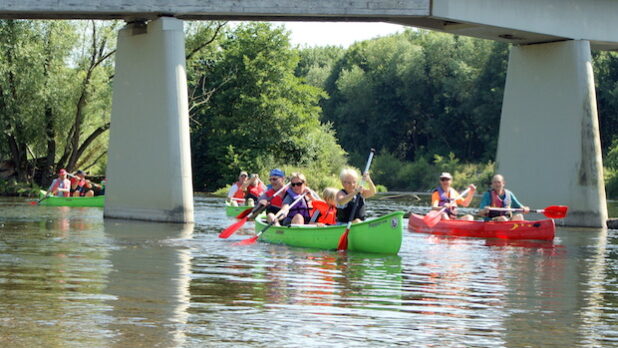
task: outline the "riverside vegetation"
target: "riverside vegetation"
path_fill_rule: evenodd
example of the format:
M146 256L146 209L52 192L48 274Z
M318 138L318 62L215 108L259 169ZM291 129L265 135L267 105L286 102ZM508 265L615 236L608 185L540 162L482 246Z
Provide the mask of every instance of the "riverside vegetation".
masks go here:
M230 25L224 22L186 22L186 53L194 188L199 191L215 191L232 182L240 169L265 175L270 168L279 167L289 172L297 170L305 173L314 189L338 185L337 173L344 166L362 167L370 147L378 150L372 169L373 181L390 190L425 191L433 187L438 173L448 171L454 174L456 182L486 187L493 172L509 46L501 43L412 29L385 37L356 43L350 47L292 47L287 33L281 26L257 22ZM116 35L121 23L110 21L49 21L3 20L0 24L0 121L0 191L4 194L26 194L48 185L58 168L86 170L100 176L105 173ZM606 166L605 176L608 198L618 196L618 53L594 51L593 55L602 149Z

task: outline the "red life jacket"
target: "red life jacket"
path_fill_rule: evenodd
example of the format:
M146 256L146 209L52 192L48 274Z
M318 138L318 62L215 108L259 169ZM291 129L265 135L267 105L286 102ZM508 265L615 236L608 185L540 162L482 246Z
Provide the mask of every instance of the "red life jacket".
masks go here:
M325 202L321 201L312 201L313 209L311 212L311 217L317 212L319 212L319 215L316 221L318 223L322 223L326 225L331 225L336 224L337 208L329 205Z
M490 190L491 194L491 206L494 207L500 207L509 208L511 205L511 195L509 191L505 189L504 190L505 192L504 199L501 199L494 189Z
M261 196L265 189L265 188L264 184L260 182L258 185L254 186L248 186L247 191L247 193L256 197L257 197Z
M278 195L274 197L272 196L277 192L272 188L265 192L265 194L268 198L273 197L270 201L270 205L274 207L281 208L283 204L283 200L285 195L285 191L281 194Z

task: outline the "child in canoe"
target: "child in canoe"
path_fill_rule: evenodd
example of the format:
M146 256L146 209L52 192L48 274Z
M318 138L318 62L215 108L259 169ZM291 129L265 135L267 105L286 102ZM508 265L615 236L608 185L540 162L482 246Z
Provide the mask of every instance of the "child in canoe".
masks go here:
M322 227L326 225L332 225L336 224L337 208L337 200L336 196L338 191L336 188L329 187L325 188L322 194L324 201L316 200L312 202L313 207L312 216L311 220L316 222L317 226Z
M337 209L338 207L337 221L341 223L348 223L351 219L353 223L363 221L365 220L365 199L374 196L377 190L368 173L363 175L362 180L368 187L364 188L359 181L359 176L355 170L349 168L341 170L340 179L343 187L344 188L337 193ZM356 207L354 213L351 211ZM358 198L358 203L355 202Z

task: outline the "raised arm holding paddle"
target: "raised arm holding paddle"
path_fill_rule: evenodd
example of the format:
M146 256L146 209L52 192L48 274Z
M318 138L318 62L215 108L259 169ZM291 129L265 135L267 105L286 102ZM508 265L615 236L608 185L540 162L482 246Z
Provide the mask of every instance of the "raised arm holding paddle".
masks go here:
M364 220L364 199L374 195L376 191L375 186L371 180L368 173L375 152L372 148L360 183L356 187L356 182L357 178L355 173L342 171L340 178L344 187L337 195L338 204L343 207L338 210L337 220L340 222L347 222L346 228L339 240L337 248L340 252L348 249L348 237L352 223L357 219ZM365 181L369 183L370 189L362 188Z
M472 201L476 188L473 184L469 185L467 189L460 194L451 187L452 182L452 178L451 174L447 172L443 172L440 176L440 184L434 191L432 195L432 210L424 218L425 223L431 226L435 225L442 219L448 220L449 219L473 220L473 216L468 214L458 218L456 209L458 204L467 207Z

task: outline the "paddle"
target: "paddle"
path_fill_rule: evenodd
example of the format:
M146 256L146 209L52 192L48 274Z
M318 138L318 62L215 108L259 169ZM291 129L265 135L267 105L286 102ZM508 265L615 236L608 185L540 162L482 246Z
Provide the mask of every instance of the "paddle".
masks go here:
M239 216L248 210L248 214L243 217L238 221L222 231L219 235L219 237L224 239L229 237L244 225L250 218L254 218L266 209L267 206L259 204L259 205L253 208L249 208L249 209L242 212ZM271 197L274 197L281 193L285 188L289 186L289 184L286 184Z
M433 227L434 226L441 220L442 216L441 217L442 213L448 208L444 205L441 209L437 210L433 210L426 214L423 218L424 223L429 227ZM450 200L452 201L456 201L460 199L464 196L469 192L470 188L469 188L465 190L455 198Z
M236 242L231 245L249 245L253 244L258 240L259 236L275 224L281 217L281 211L279 211L275 216L272 222L270 223L254 236L250 238L237 242ZM289 208L291 208L297 204L301 199L303 199L307 192L305 192L294 200L290 205Z
M37 205L41 203L44 200L50 197L51 197L50 193L46 191L41 190L41 192L45 192L45 195L43 197L36 201L29 201L30 205Z
M533 210L532 208L529 212L537 213L542 214L549 218L558 219L566 217L568 210L568 206L559 206L553 205L555 206L549 206L543 209L539 209ZM498 208L490 207L489 210L496 211L524 212L524 209L520 208Z
M342 251L347 250L348 246L348 237L352 222L355 218L357 208L363 192L359 192L356 196L356 198L349 217L349 220L343 234L341 236L338 243L337 250ZM370 167L375 151L374 149L371 149L367 163L365 169L363 173L363 177L368 171ZM359 186L362 187L365 181L362 178Z
M258 204L258 206L250 208L247 209L243 211L236 216L237 219L241 219L252 213L254 211L260 206ZM289 185L290 184L287 184L283 186L276 192L275 192L271 198L271 199L276 196L279 195L285 188L286 190Z

